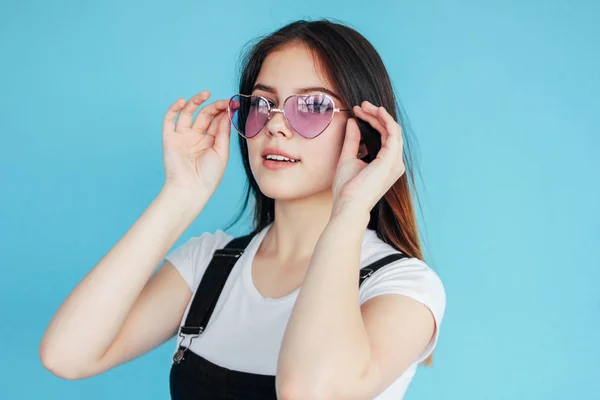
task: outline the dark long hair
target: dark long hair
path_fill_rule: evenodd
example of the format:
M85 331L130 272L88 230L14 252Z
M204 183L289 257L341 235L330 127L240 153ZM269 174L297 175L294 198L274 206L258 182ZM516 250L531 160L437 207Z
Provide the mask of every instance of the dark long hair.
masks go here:
M355 30L343 24L324 19L315 21L300 20L286 25L274 32L250 42L241 59L239 93L250 94L266 57L271 53L289 44L299 43L305 45L314 54L314 58L339 94L346 109L359 104L365 99L377 106L383 106L402 127L406 173L399 178L370 212L369 228L375 230L379 238L409 256L423 260L423 256L409 182L415 187L411 149L411 137L407 133L407 126L389 76L380 56L371 43ZM249 161L246 139L238 135L245 172L249 183L241 210L227 229L234 225L242 216L247 208L250 196L254 196L253 234L258 233L274 220L274 200L263 194L253 176ZM367 123L357 118L362 138L369 153L361 159L367 163L374 159L381 146L380 134ZM430 356L424 363L429 366L432 360Z

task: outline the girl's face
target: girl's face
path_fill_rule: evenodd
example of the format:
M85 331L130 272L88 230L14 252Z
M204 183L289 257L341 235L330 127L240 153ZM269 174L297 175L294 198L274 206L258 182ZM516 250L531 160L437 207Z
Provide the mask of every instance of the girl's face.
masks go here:
M335 113L330 125L316 138L306 139L294 131L286 122L282 113L272 113L271 118L256 136L247 140L250 167L262 193L273 199L291 200L308 196L331 189L345 134L346 121L349 115L347 111ZM310 52L302 45L286 45L285 47L268 55L263 63L252 93L266 98L274 108L282 109L284 100L292 94L311 93L325 93L331 96L337 108L346 108L330 83L318 69ZM292 164L288 163L275 170L267 168L264 163L263 151L268 147L278 148L300 161Z

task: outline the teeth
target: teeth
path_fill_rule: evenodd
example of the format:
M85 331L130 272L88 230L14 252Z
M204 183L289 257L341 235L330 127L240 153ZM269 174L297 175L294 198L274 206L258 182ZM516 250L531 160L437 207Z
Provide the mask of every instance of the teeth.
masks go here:
M267 159L277 160L280 161L297 162L299 160L291 159L290 159L286 157L278 155L267 155L266 158Z

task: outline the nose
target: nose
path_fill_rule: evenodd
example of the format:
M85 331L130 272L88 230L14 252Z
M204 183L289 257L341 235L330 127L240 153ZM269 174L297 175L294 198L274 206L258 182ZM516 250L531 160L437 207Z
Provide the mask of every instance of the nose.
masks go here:
M291 137L293 133L293 131L287 122L282 110L276 109L271 109L270 115L266 125L268 134L271 135L280 134Z

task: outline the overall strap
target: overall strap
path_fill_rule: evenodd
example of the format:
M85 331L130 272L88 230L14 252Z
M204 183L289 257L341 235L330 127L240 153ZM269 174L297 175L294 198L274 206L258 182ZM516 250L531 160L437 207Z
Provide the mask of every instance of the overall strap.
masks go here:
M359 288L366 279L379 269L385 266L394 261L409 257L403 253L395 253L390 255L386 256L381 259L375 261L367 266L360 269Z
M173 360L178 363L183 359L184 352L190 347L193 339L197 337L203 332L207 325L226 282L235 264L246 248L253 236L252 233L244 236L232 239L224 248L215 250L212 259L207 267L196 291L186 318L184 325L179 328L179 336L185 339L185 335L191 335L188 346L184 346L174 355Z
M181 328L182 333L187 334L200 334L204 330L211 315L215 307L220 294L230 273L238 259L242 255L251 239L253 235L246 235L246 236L235 238L228 243L224 248L215 250L211 261L208 266L198 287L186 318L185 324Z

